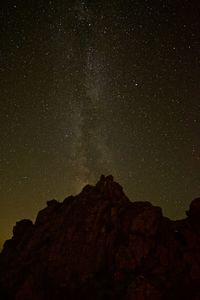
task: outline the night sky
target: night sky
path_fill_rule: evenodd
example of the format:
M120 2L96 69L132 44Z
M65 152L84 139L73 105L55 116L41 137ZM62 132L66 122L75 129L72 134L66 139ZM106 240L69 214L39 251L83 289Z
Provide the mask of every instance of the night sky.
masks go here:
M0 244L11 235L12 227L16 221L25 218L34 219L38 210L44 207L47 200L54 198L61 201L68 195L78 193L86 183L94 184L102 174L111 174L123 187L130 200L147 200L162 207L164 215L174 219L183 218L191 200L200 195L200 27L200 2L192 0L169 1L121 0L33 1L4 1L0 5L0 99L1 103L0 118L1 133L0 152Z

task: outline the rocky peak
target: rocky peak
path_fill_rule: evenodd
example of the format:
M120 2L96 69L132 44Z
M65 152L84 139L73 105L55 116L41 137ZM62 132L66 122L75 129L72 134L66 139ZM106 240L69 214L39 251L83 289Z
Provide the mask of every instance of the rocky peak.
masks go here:
M122 186L118 183L114 181L114 177L111 175L106 176L102 175L101 174L100 180L97 182L96 187L97 192L102 194L106 198L114 202L120 201L121 202L129 202L128 198L124 194Z
M195 199L191 202L189 211L186 212L186 213L190 220L197 222L200 222L200 198L197 198Z
M0 294L4 300L42 300L71 299L128 300L137 299L156 300L187 299L196 300L200 299L200 229L200 198L194 200L191 204L186 219L175 222L163 217L161 209L148 202L131 202L125 195L121 186L114 180L112 175L106 176L102 175L95 186L88 185L84 187L81 193L75 196L69 196L61 203L55 200L47 201L47 206L39 212L35 224L28 220L23 220L17 223L13 230L13 238L5 243L0 258Z

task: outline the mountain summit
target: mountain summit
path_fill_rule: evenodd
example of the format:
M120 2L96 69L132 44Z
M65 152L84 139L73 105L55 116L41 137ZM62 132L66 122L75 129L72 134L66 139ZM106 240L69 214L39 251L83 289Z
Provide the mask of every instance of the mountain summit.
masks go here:
M47 201L47 207L39 212L34 224L29 220L18 221L13 229L13 238L5 242L3 250L0 256L0 291L1 299L8 300L74 300L78 299L97 300L132 300L189 299L200 300L200 198L194 200L191 204L185 220L172 221L162 215L161 209L148 202L131 202L124 193L122 187L116 183L111 175L106 177L102 175L99 181L95 186L88 185L76 196L70 196L61 203L55 200Z

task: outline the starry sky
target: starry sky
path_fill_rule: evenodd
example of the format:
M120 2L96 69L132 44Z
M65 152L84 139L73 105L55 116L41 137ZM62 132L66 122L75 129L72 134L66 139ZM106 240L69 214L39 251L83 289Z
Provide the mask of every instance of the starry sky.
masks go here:
M123 187L130 200L147 200L162 207L164 215L174 219L183 218L192 199L200 195L200 44L200 1L188 0L151 1L147 0L73 0L63 1L23 0L9 1L3 0L0 5L0 126L1 130L0 155L0 244L11 235L12 228L16 221L25 218L34 219L39 209L44 207L47 200L55 198L61 201L68 195L78 193L86 183L94 184L102 174L112 174Z

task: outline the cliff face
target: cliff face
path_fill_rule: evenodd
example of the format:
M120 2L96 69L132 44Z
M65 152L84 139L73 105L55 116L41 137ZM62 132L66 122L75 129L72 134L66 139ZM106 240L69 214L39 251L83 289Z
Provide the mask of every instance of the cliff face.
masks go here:
M28 220L23 220L17 223L13 230L13 238L5 243L0 258L0 294L4 300L21 300L92 299L103 300L110 299L137 300L150 299L154 300L163 299L200 299L200 198L192 202L186 219L179 221L171 221L167 218L163 217L161 209L152 205L148 202L130 202L123 192L122 188L118 183L114 182L112 176L105 177L101 176L100 181L94 186L86 186L79 195L66 198L62 203L53 200L47 202L47 207L39 212L35 224Z

